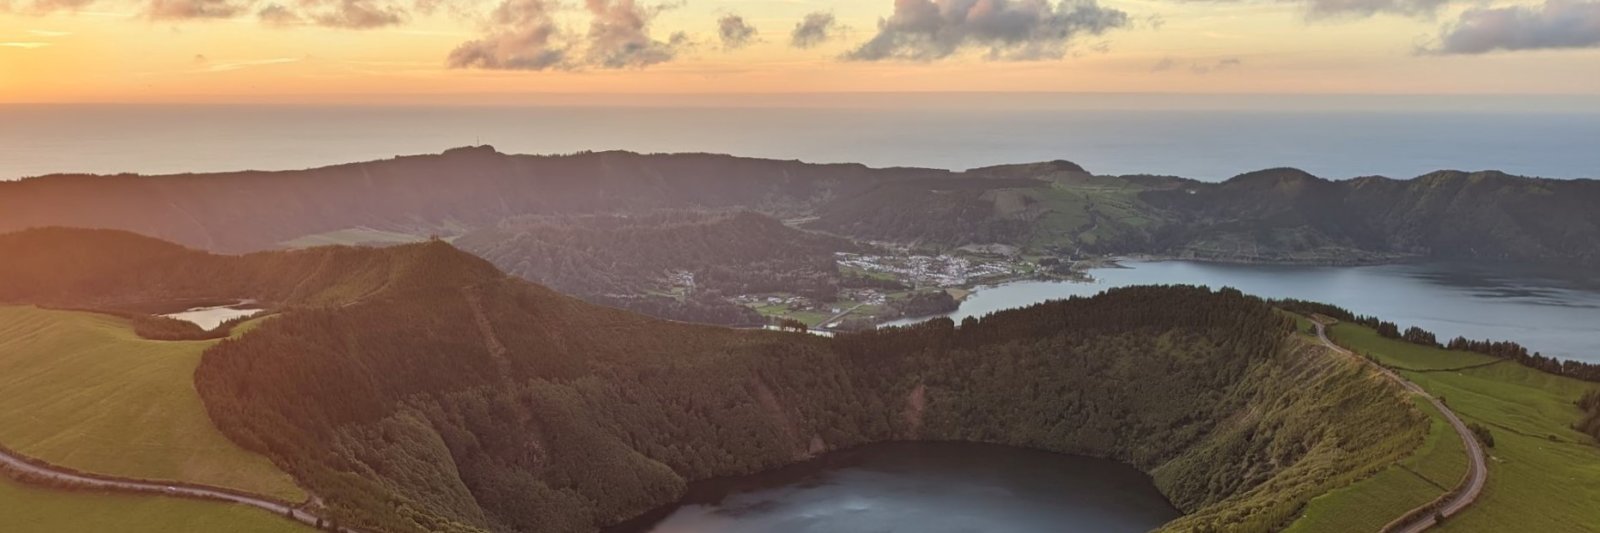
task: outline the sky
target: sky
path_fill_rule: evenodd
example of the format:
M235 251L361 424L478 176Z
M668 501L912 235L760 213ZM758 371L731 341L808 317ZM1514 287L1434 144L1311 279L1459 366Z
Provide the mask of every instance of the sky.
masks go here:
M1600 95L1600 0L276 0L0 0L0 102L283 103L440 102L479 103L541 95L597 95L639 99L688 94L900 93L904 92L1471 95Z

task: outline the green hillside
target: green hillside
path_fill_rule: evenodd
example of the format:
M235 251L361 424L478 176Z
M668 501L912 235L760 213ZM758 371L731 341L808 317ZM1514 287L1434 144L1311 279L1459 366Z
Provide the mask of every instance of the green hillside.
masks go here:
M125 319L89 313L42 310L30 307L0 307L0 445L26 456L85 472L149 480L172 480L224 487L296 502L306 498L293 479L261 455L247 451L227 439L212 424L192 379L203 351L216 341L180 342L149 341L137 337Z
M1491 455L1489 480L1478 502L1444 524L1441 531L1589 531L1600 521L1600 508L1592 504L1600 499L1600 448L1593 438L1572 428L1583 415L1575 403L1587 392L1600 386L1527 368L1507 360L1484 366L1482 354L1436 349L1379 337L1369 329L1354 324L1340 324L1331 331L1337 342L1377 358L1381 363L1397 368L1452 368L1460 370L1400 372L1435 396L1440 397L1467 422L1489 427L1496 445L1486 451Z
M1414 405L1430 417L1426 440L1405 459L1361 481L1327 493L1312 500L1299 518L1285 529L1285 533L1338 533L1360 531L1378 531L1395 519L1416 508L1433 501L1459 482L1467 470L1467 454L1457 435L1437 409L1428 401L1413 397Z

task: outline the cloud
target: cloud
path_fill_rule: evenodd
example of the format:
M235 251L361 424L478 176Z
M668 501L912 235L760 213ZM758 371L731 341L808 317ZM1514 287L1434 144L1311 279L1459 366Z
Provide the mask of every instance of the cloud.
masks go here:
M560 4L552 0L504 0L488 18L486 36L462 44L450 54L446 63L453 68L476 68L502 70L575 70L585 68L616 69L645 67L674 60L679 52L691 45L686 33L673 33L666 41L656 40L650 34L650 24L660 12L677 7L677 3L642 7L633 0L585 0L585 8L591 17L587 33L580 36L561 28L553 17Z
M371 0L299 0L293 7L277 3L269 4L257 12L257 18L266 25L277 26L315 25L343 29L370 29L395 26L405 23L408 15L405 9L393 4L386 4Z
M725 50L734 50L742 48L754 42L758 34L757 29L745 21L741 16L730 14L718 19L718 34Z
M1439 9L1452 0L1182 0L1191 3L1226 3L1243 2L1264 4L1273 3L1297 4L1304 8L1306 18L1313 20L1366 18L1382 14L1427 18L1435 15Z
M25 42L0 42L0 48L9 48L32 49L42 48L51 46L51 43L43 42L23 41Z
M459 45L448 57L447 64L453 68L471 68L521 70L541 70L570 68L569 57L572 48L553 18L554 3L544 0L505 0L490 15L488 36Z
M824 12L813 12L805 16L795 27L791 33L791 46L796 48L807 49L818 46L828 41L832 36L832 32L838 28L836 18L832 13Z
M1219 71L1237 68L1243 64L1242 60L1230 57L1213 60L1180 60L1171 56L1160 59L1151 69L1152 72L1165 72L1186 66L1190 73L1198 75L1204 75Z
M0 12L11 12L29 14L46 14L61 11L77 11L94 4L98 0L44 0L18 1L0 0Z
M1600 2L1581 2L1562 0L1547 0L1542 6L1512 6L1497 8L1474 8L1462 13L1459 19L1442 30L1436 46L1422 52L1437 54L1481 54L1499 50L1506 51L1585 48L1600 47Z
M870 40L846 55L847 59L863 61L894 60L929 61L943 59L969 48L987 49L988 59L1021 61L1063 58L1072 39L1081 35L1099 35L1108 30L1127 26L1130 18L1126 12L1099 6L1095 0L1075 0L1052 4L1047 0L896 0L894 14L880 21L878 33Z
M246 12L248 6L243 3L236 3L230 0L151 0L147 7L145 13L149 18L157 20L210 19L221 19L232 18Z
M585 63L590 66L607 69L640 68L669 61L675 58L678 51L688 43L687 35L681 32L673 34L666 42L655 40L649 35L649 26L654 17L663 11L677 7L678 4L667 4L650 7L639 6L635 0L585 0L586 7L592 16L586 42Z
M1317 19L1348 18L1363 18L1384 14L1418 17L1431 17L1450 0L1297 0L1306 6L1308 18Z
M1225 58L1209 63L1194 63L1190 65L1190 71L1195 74L1203 75L1218 71L1225 70L1238 67L1242 65L1242 61L1237 58Z
M368 29L399 25L406 21L406 12L397 6L380 4L369 0L338 0L330 6L315 12L310 19L323 26L351 29Z
M272 26L288 26L304 24L305 20L289 8L281 4L269 4L256 13L258 18L262 23Z
M230 72L253 67L279 65L300 62L303 58L276 58L247 60L213 61L202 55L195 55L194 62L197 69L191 72L202 73L211 73Z
M281 26L294 25L312 25L348 29L367 29L400 25L407 20L407 11L396 2L405 1L432 10L440 0L298 0L282 3L269 3L257 10L258 0L31 0L25 3L6 3L0 0L0 12L9 11L42 14L60 11L78 11L98 3L115 3L136 5L146 17L155 20L230 19L254 13L264 24Z

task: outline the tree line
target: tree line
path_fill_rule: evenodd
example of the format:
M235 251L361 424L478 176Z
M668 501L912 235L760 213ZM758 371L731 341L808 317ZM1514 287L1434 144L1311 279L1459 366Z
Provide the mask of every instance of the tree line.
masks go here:
M1512 361L1524 366L1553 374L1591 382L1600 382L1600 364L1554 358L1530 351L1518 343L1510 341L1474 340L1458 337L1444 343L1439 342L1436 334L1415 326L1409 327L1402 331L1397 324L1371 316L1358 315L1340 307L1329 304L1291 299L1274 300L1276 305L1288 310L1305 314L1319 314L1372 328L1382 337L1435 348L1472 352Z

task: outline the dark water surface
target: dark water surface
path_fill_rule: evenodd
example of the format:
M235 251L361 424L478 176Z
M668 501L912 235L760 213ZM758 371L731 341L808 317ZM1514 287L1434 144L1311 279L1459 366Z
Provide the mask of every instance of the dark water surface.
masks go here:
M1400 324L1402 328L1414 325L1437 333L1442 340L1460 336L1476 339L1511 340L1553 357L1600 363L1600 277L1588 272L1523 269L1507 265L1419 264L1343 267L1215 264L1178 261L1125 263L1126 268L1092 270L1095 283L1027 281L980 289L951 316L957 320L1054 299L1091 295L1112 287L1147 284L1189 284L1236 288L1251 294L1274 298L1290 297L1332 303L1362 314L1373 315Z
M1149 477L1132 468L1110 461L1001 446L965 443L883 443L827 454L811 461L756 475L694 483L687 498L677 507L615 529L611 533L1143 533L1181 515L1156 489Z

